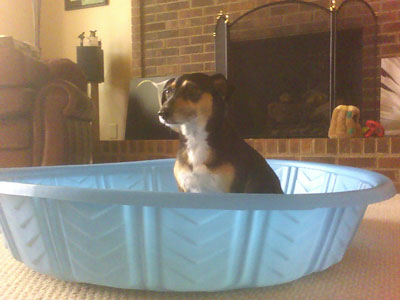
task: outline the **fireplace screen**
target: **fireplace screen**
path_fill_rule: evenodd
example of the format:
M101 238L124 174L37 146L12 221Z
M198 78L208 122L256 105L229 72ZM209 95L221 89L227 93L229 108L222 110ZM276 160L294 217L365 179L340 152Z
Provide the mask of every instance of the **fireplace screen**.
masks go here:
M293 1L279 1L260 6L246 13L229 23L227 17L221 14L216 26L216 69L227 76L234 90L229 100L230 115L240 133L246 137L275 138L314 137L327 137L331 111L338 104L356 105L361 109L364 119L377 119L377 94L378 66L376 50L376 17L369 5L360 0L347 0L338 8L334 7L326 8L313 2Z

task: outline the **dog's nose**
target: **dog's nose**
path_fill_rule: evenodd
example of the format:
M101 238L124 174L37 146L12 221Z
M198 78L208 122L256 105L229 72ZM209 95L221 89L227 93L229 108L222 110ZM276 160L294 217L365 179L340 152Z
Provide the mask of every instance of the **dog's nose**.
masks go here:
M167 118L169 114L167 110L165 109L160 109L158 113L159 117L164 118L162 119L167 119Z

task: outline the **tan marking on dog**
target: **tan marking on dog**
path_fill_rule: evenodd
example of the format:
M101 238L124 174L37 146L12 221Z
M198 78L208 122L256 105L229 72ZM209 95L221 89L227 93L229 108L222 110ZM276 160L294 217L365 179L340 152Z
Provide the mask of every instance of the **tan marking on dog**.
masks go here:
M186 101L181 97L175 99L175 102L173 106L173 110L172 119L176 122L181 123L185 123L189 121L194 118L195 118L197 110L196 108L196 104L190 101Z
M210 169L206 165L202 164L197 166L194 166L192 170L186 165L177 160L174 166L174 175L180 188L185 192L209 192L213 193L217 192L230 192L233 181L235 177L235 170L232 164L227 163L215 168Z
M226 163L222 165L211 169L211 173L214 177L218 178L218 185L222 192L229 192L231 191L231 187L233 183L235 176L235 169L233 165L229 163Z
M174 108L172 118L174 122L180 123L184 123L189 122L194 119L198 120L197 121L197 126L204 127L206 124L212 113L212 106L213 102L212 97L209 93L204 93L201 97L196 103L189 100L185 100L184 98L180 97L175 99Z
M187 165L183 165L179 160L175 160L177 161L175 162L173 172L179 188L185 192L187 192L184 187L183 184L182 180L180 180L181 178L180 174L190 171L190 170Z
M197 115L202 119L205 121L208 121L212 114L213 103L213 99L211 94L207 93L203 93L203 94L197 103L196 102L197 108Z

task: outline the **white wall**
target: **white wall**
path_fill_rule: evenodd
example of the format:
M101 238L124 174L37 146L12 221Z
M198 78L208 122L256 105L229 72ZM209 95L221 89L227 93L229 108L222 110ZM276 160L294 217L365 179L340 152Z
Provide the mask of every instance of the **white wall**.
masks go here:
M40 43L42 50L42 58L56 58L63 57L68 58L76 62L76 48L79 44L78 35L85 30L87 36L90 30L97 30L97 34L102 41L102 46L104 54L105 82L100 84L100 139L108 139L108 125L115 122L118 126L118 139L124 139L126 114L128 101L129 83L131 77L132 53L131 28L131 0L111 0L109 5L69 11L64 11L64 0L42 0Z
M14 37L15 39L29 43L33 45L35 41L34 30L34 20L33 11L32 0L0 0L0 35L9 35Z

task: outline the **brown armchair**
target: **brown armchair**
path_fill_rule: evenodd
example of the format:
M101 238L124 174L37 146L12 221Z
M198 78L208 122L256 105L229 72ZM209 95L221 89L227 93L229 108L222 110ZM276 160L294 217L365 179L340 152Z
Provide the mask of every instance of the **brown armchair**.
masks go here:
M84 74L77 65L68 59L59 59L45 62L35 58L35 54L26 45L22 47L20 43L9 37L0 37L0 167L13 167L51 165L92 163L92 135L91 124L94 113L94 108L86 93L87 83Z

